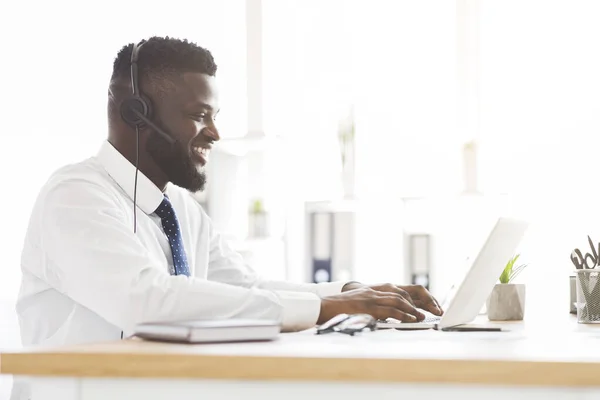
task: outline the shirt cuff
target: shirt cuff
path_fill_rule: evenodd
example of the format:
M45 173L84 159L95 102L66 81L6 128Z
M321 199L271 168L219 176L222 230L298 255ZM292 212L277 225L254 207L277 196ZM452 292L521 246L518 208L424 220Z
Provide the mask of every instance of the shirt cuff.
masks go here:
M321 309L321 300L316 294L308 292L275 291L283 308L283 314L281 323L282 327L282 331L286 332L303 330L311 328L316 325Z
M339 294L342 292L342 288L350 281L337 281L335 282L325 282L316 284L316 292L318 296L322 298L325 297Z

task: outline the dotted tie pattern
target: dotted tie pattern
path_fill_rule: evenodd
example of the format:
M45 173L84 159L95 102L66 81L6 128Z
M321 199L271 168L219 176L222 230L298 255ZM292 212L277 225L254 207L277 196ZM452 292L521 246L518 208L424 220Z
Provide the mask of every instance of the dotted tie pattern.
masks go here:
M190 275L188 262L183 245L179 223L174 210L166 194L158 208L156 209L155 214L160 217L163 229L168 239L172 252L175 275Z

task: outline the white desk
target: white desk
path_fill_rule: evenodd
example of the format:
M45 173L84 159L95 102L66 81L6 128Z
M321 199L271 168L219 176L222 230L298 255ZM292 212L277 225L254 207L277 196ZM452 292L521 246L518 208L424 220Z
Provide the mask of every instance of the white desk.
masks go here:
M30 349L0 354L0 373L32 377L35 400L58 399L62 400L215 398L230 399L338 399L343 400L427 398L442 396L446 399L595 399L600 398L600 326L578 325L573 317L565 317L552 327L527 322L503 324L510 332L460 333L429 331L400 331L392 330L369 332L353 337L340 334L317 336L311 331L283 335L276 342L208 345L177 345L132 340L50 349Z

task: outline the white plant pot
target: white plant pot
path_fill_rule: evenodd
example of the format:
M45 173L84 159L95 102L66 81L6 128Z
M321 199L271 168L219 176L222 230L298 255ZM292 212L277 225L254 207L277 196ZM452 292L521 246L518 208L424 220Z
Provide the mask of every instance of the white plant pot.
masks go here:
M249 217L248 232L248 236L252 238L260 238L269 236L268 217L267 213L261 212L257 213L250 213Z
M487 304L488 319L491 321L514 321L523 320L525 308L526 288L524 284L496 284L491 293L488 299Z

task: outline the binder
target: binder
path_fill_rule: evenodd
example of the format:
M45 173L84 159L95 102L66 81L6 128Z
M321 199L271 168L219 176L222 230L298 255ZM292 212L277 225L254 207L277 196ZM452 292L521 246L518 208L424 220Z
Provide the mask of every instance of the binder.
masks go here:
M313 283L332 282L332 255L333 233L333 214L329 212L316 212L311 214L311 249L312 279Z
M411 274L411 283L421 285L428 289L430 284L431 260L431 235L427 234L410 234L408 238L409 243L408 248L409 262L409 266Z

